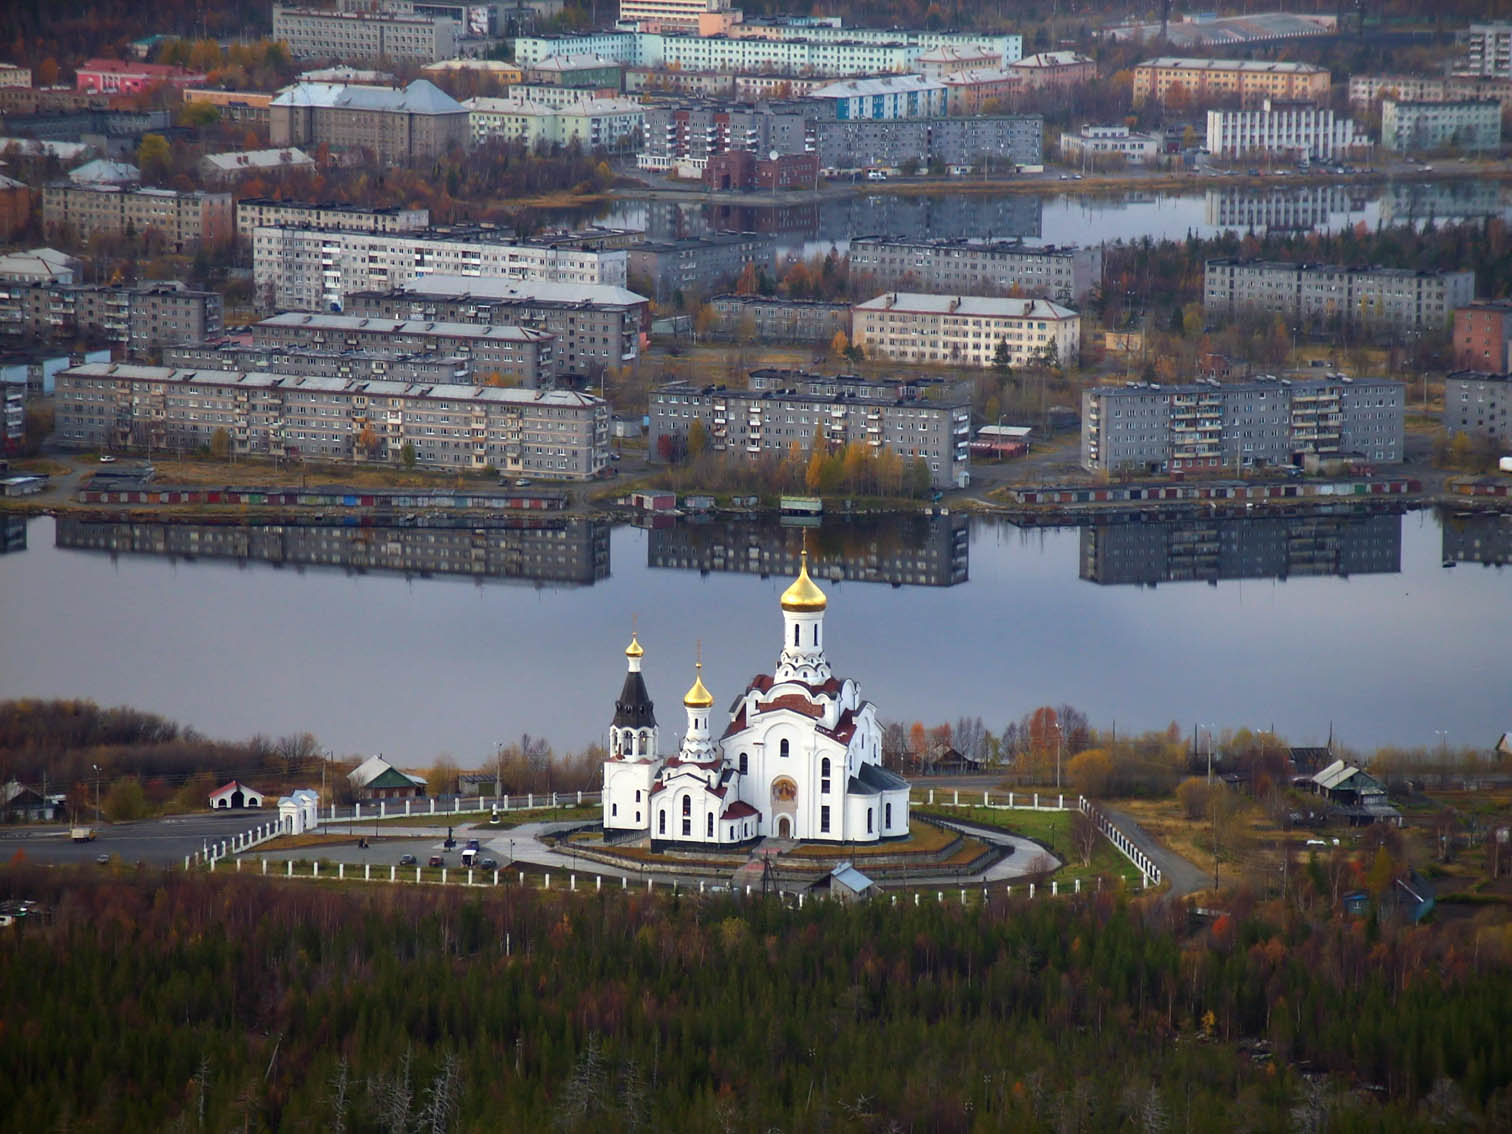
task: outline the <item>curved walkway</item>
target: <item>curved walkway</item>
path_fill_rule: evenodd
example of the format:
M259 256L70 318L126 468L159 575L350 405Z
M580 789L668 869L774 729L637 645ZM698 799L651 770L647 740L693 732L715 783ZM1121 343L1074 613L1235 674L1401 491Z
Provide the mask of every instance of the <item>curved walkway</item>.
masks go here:
M1170 850L1150 835L1128 814L1099 801L1097 806L1111 818L1131 841L1158 866L1164 879L1169 883L1168 897L1181 897L1191 893L1211 888L1211 875L1183 857Z

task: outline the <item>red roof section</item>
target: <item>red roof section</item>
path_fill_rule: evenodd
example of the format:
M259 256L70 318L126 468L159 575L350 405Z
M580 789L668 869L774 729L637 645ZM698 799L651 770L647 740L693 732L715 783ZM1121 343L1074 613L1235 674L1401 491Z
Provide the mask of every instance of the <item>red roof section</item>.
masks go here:
M191 71L185 68L175 65L144 63L111 59L99 58L90 60L76 68L76 72L90 72L141 75L167 78L192 76L205 77L204 73Z
M729 805L720 816L721 820L731 820L760 815L759 811L752 805L744 801L738 801Z

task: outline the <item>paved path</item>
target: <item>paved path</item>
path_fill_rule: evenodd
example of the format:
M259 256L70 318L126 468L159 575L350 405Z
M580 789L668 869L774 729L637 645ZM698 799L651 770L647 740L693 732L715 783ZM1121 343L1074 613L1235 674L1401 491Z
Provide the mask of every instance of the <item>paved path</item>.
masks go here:
M1169 883L1168 897L1181 897L1194 892L1211 888L1212 879L1211 874L1167 848L1151 836L1129 815L1100 801L1097 806L1115 822L1129 839L1158 866L1165 881Z

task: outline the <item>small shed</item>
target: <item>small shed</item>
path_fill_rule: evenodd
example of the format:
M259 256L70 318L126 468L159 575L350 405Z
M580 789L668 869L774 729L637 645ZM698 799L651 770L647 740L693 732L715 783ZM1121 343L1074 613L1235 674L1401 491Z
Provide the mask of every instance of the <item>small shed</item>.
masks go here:
M264 794L234 779L210 794L209 803L211 809L261 808L264 803Z
M281 833L288 835L298 835L304 833L307 828L305 812L301 802L292 796L284 796L279 799L277 804Z
M855 902L869 899L877 893L876 883L858 870L849 861L838 865L833 869L828 877L828 883L831 896L845 902Z

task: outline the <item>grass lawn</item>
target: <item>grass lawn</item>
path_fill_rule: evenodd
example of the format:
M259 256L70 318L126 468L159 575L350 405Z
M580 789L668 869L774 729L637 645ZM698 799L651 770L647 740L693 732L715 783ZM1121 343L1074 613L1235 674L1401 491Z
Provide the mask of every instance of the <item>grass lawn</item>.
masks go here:
M1089 865L1084 866L1070 844L1071 811L1002 810L977 807L949 808L925 813L949 819L962 819L1003 830L1038 843L1065 864L1051 876L1063 886L1082 880L1084 886L1094 883L1098 877L1124 877L1132 887L1139 885L1139 871L1105 839L1098 838Z
M554 808L514 809L501 813L499 824L491 823L487 815L476 811L459 813L438 811L434 815L427 812L417 812L411 815L391 815L380 819L366 816L349 821L345 818L325 823L344 828L350 826L355 836L366 829L453 827L457 830L497 831L509 829L530 822L561 821L588 818L598 813L598 805L586 803L581 805L565 803Z

